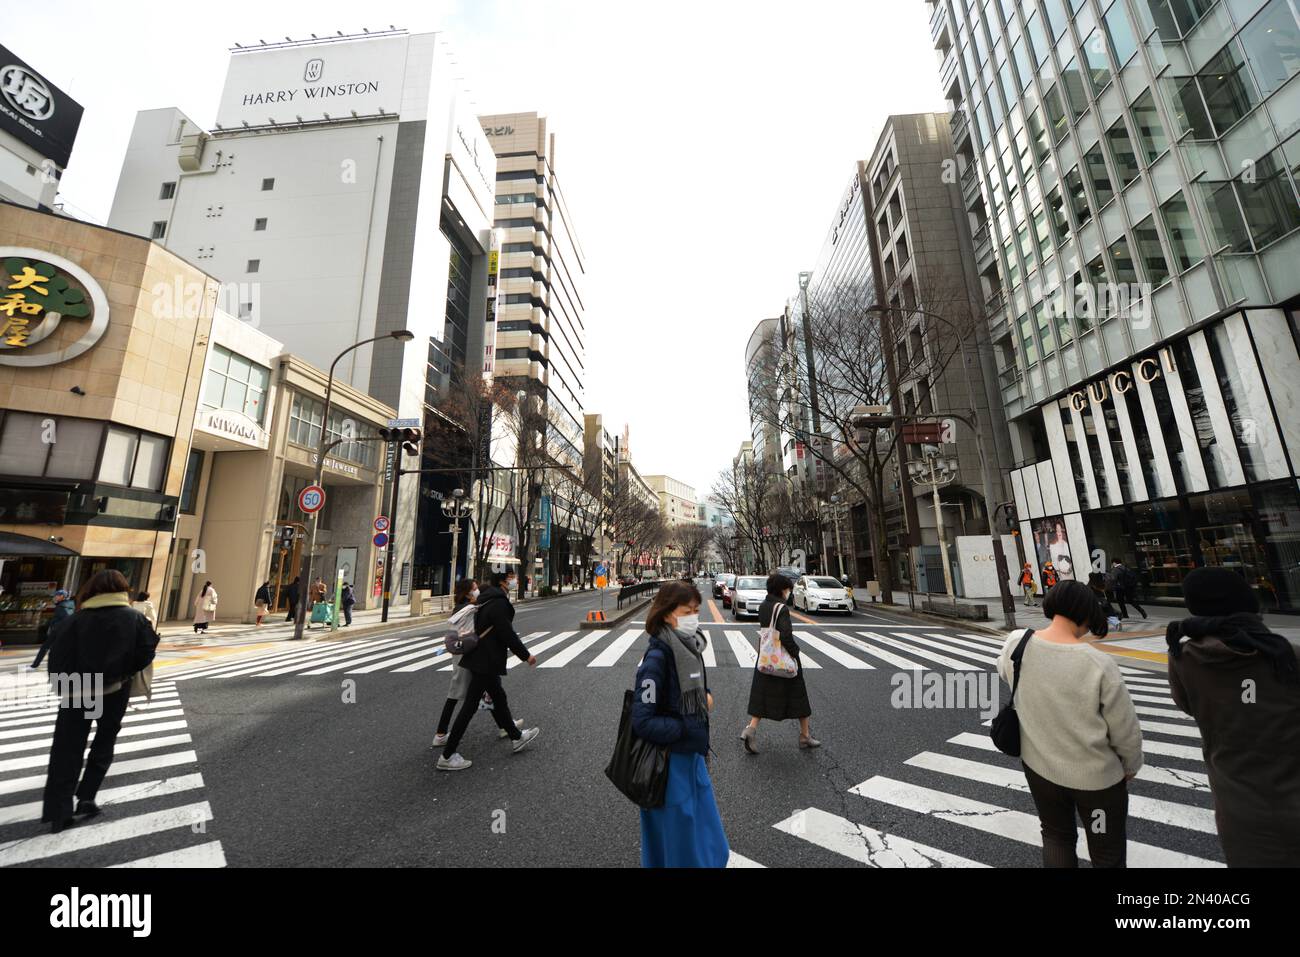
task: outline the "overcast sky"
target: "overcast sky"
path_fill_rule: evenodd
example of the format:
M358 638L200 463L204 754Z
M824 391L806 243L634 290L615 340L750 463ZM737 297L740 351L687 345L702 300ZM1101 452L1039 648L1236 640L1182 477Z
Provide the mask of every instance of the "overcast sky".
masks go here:
M569 0L469 0L453 3L384 2L365 20L366 5L335 0L225 0L209 3L46 1L4 20L2 41L86 108L61 196L72 210L106 221L135 111L173 105L211 129L232 45L388 27L447 31L482 113L539 110L557 137L557 169L586 256L586 410L603 413L611 433L629 423L633 461L644 474L667 473L705 493L748 435L742 350L757 321L779 314L801 271L812 267L856 161L868 157L887 115L944 109L923 0L800 0L796 2Z

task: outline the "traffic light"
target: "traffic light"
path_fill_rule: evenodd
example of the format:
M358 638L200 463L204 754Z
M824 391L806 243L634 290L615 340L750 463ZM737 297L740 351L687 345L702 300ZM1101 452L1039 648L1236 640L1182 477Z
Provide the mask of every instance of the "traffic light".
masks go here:
M853 409L851 422L855 430L855 440L860 445L870 444L874 437L872 433L876 430L890 428L893 423L893 418L887 406L880 405L876 406L860 405Z
M422 433L420 429L414 428L382 428L377 431L380 438L388 442L400 443L408 454L414 456L419 455L419 445L422 439Z

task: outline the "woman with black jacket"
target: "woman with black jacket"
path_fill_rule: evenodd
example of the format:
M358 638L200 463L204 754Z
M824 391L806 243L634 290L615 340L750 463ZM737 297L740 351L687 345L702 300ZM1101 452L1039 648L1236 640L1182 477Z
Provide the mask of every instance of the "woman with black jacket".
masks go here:
M759 609L759 623L762 628L773 627L778 631L781 646L800 665L793 678L761 673L756 662L747 709L751 719L740 737L748 754L758 754L754 743L760 719L781 720L798 719L800 723L799 748L817 748L821 742L811 736L809 720L811 712L800 656L800 648L793 635L790 611L787 603L794 584L785 575L773 574L767 579L767 595ZM773 612L780 608L773 623Z
M153 661L159 638L146 618L131 607L128 581L116 570L106 570L93 575L77 595L77 611L52 629L48 669L60 697L45 787L42 822L51 824L54 834L75 823L73 796L78 798L75 814L92 817L101 813L94 800L113 759L115 743L128 703L132 678ZM97 726L83 775L83 755L92 720Z
M669 748L668 780L662 807L641 810L642 867L726 867L730 854L705 761L709 746L709 714L713 705L703 658L706 639L699 629L698 612L702 598L695 585L673 580L661 586L647 614L648 649L637 669L631 727L637 737Z

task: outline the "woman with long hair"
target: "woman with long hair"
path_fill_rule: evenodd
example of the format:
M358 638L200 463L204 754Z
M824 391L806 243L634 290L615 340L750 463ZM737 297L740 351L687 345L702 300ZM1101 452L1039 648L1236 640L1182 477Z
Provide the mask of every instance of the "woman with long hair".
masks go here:
M1136 711L1114 657L1092 647L1092 640L1106 636L1109 623L1094 591L1079 580L1063 580L1045 594L1043 605L1048 627L1009 634L998 661L999 674L1014 690L1014 704L1019 717L1022 766L1040 818L1044 867L1078 867L1076 817L1082 822L1093 867L1124 867L1126 863L1127 783L1143 766L1142 738ZM1020 656L1020 679L1017 687L1014 675L1014 655Z
M778 634L781 647L793 658L798 668L793 678L759 672L757 661L752 677L748 708L750 720L740 736L747 754L757 754L755 739L761 718L778 721L796 719L800 723L799 747L805 749L820 747L821 742L812 736L810 728L811 709L800 658L800 648L793 635L790 609L788 603L793 586L792 580L777 572L766 579L767 595L760 605L758 614L760 627L774 629Z
M76 816L94 817L101 812L94 800L113 759L116 738L129 701L132 678L152 662L159 639L145 617L131 606L128 581L116 570L104 570L91 577L78 592L75 613L52 628L48 669L60 696L45 787L42 822L50 824L55 834L74 823ZM92 720L96 728L83 775L83 755ZM78 799L74 817L73 796Z
M699 628L700 593L693 584L673 580L661 586L646 616L648 648L637 669L631 725L638 738L669 748L668 779L664 803L660 808L641 809L641 849L643 867L725 867L730 855L705 760L709 747L709 713L713 707L703 656L707 640Z
M216 619L218 596L210 581L206 581L200 592L194 600L194 632L197 634L201 632L205 633L209 624Z

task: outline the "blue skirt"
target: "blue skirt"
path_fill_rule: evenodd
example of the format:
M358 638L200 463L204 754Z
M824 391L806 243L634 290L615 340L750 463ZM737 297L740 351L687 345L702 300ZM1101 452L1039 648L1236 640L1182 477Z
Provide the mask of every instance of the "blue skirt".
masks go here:
M642 867L725 867L730 853L703 755L671 753L664 806L656 809L641 809Z

